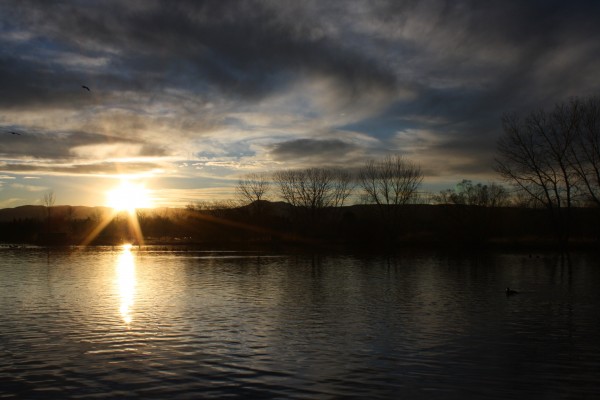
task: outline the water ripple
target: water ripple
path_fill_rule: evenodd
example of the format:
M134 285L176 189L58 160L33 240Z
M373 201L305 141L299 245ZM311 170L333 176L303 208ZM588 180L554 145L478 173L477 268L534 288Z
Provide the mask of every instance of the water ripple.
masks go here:
M174 399L235 397L242 398L330 399L339 398L509 398L590 398L600 390L600 346L597 342L600 270L594 258L576 257L567 275L556 272L566 268L558 262L531 261L518 254L500 254L473 260L425 254L393 259L343 256L319 257L207 252L119 251L109 248L92 250L0 252L0 398L170 398ZM509 298L502 293L508 282L523 289L521 295Z

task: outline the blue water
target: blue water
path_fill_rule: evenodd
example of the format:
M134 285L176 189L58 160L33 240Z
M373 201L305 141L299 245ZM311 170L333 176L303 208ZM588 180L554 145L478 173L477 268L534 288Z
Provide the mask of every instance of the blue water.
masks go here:
M572 254L569 259L550 254L492 253L463 256L429 252L402 254L394 256L306 255L259 252L164 251L157 249L94 248L62 250L0 248L0 398L78 398L283 398L287 399L388 398L519 398L538 399L597 398L600 394L600 263L595 255ZM516 289L520 294L505 296L506 285Z

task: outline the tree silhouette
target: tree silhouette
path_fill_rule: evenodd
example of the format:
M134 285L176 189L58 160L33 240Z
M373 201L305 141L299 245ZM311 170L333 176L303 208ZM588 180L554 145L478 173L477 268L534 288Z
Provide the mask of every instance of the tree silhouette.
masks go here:
M42 200L42 204L46 207L47 221L48 225L50 222L51 214L51 210L55 203L55 195L53 191L49 190L43 195Z
M419 166L399 155L391 155L379 160L369 160L360 170L358 176L358 183L362 190L364 199L367 203L375 203L387 232L386 237L391 241L396 234L400 224L401 206L412 201L418 197L418 191L423 179L423 175Z
M419 166L409 161L398 155L388 156L379 161L372 160L368 161L359 172L358 178L359 184L363 191L367 202L374 203L382 207L401 205L406 204L417 197L418 193L417 191L421 184L423 179L423 175Z
M235 189L238 196L243 201L248 203L263 200L270 188L271 183L268 175L261 173L253 173L245 175L239 179Z
M42 200L43 205L49 208L54 206L55 202L55 195L53 191L51 190L50 190L43 195Z
M467 205L486 207L500 207L509 205L509 195L506 188L496 183L485 184L479 183L475 184L470 180L464 179L456 185L455 189L447 189L439 192L439 194L434 196L434 202L441 204Z
M239 179L235 189L237 196L241 201L243 203L252 204L257 215L261 215L262 207L261 201L264 200L270 189L271 182L269 176L263 173L253 173L245 175Z
M599 205L600 181L600 102L597 97L585 100L573 99L566 103L557 104L550 113L542 110L532 112L524 118L514 115L504 115L503 120L504 135L498 141L498 155L496 159L496 169L503 177L532 199L533 203L542 204L549 212L562 242L568 241L571 209L580 198L587 197Z
M326 214L332 216L332 212L325 212L325 210L331 211L343 206L347 198L351 195L353 188L352 175L345 171L323 168L309 168L305 169L276 171L273 175L273 179L278 188L282 199L293 206L299 213L297 222L301 225L308 223L310 228L314 228L317 221L324 223ZM304 215L308 220L303 219Z

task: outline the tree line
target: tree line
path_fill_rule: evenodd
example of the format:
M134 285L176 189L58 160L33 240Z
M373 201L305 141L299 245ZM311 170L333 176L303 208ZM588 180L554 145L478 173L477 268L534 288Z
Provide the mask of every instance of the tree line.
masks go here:
M423 174L420 167L415 163L399 155L389 155L381 159L369 161L355 173L346 170L331 168L310 168L290 170L290 169L276 171L272 174L262 173L254 173L245 175L239 179L235 189L238 196L243 203L250 203L259 202L266 199L274 187L280 199L296 207L302 208L314 215L319 209L344 206L350 196L354 194L357 187L361 190L360 197L363 202L376 204L381 207L406 204L417 198L419 188L423 179Z
M524 200L519 192L517 195L499 183L475 183L471 180L464 179L451 188L442 190L435 194L426 193L420 190L423 179L423 174L419 165L398 155L389 155L381 159L367 161L363 167L352 172L333 168L310 168L291 170L280 170L271 174L263 173L251 173L240 177L235 188L238 201L231 200L216 202L199 202L188 208L205 209L220 207L224 208L251 204L259 209L262 201L279 199L295 207L306 210L311 215L316 215L320 209L342 207L348 204L348 198L354 198L354 204L370 204L376 206L383 217L389 217L391 212L400 206L408 204L447 204L487 207L526 206L533 204Z

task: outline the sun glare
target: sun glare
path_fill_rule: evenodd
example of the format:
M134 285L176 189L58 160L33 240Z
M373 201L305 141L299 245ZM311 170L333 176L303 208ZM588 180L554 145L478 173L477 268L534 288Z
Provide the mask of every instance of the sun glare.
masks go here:
M119 186L107 192L107 205L117 211L126 211L133 212L139 208L151 208L152 204L149 191L141 184L131 182L127 180L122 180Z

